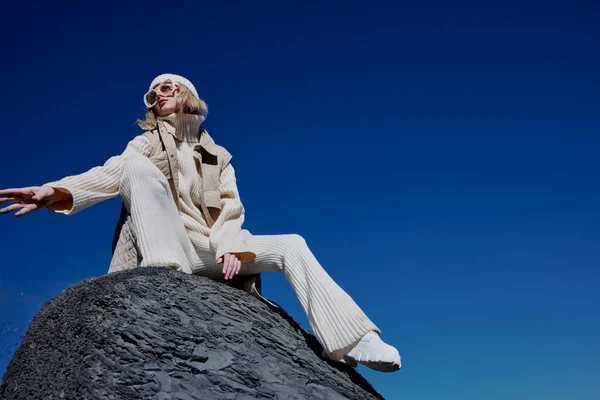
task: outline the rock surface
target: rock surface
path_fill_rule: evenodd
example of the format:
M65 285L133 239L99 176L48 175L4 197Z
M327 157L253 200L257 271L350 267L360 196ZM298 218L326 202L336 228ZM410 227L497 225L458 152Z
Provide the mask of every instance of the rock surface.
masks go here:
M363 377L352 368L323 360L319 343L286 314L276 312L246 293L202 277L188 275L163 268L139 268L90 279L73 286L45 304L35 317L7 369L0 388L0 399L255 399L375 399L382 398Z

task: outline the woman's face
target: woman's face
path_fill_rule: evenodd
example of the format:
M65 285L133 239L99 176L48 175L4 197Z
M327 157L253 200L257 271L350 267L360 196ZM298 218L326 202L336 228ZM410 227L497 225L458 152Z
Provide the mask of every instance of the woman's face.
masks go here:
M177 97L179 94L179 89L175 84L172 91L164 90L165 91L157 90L157 98L155 106L154 104L154 109L158 116L166 116L173 113L177 112ZM152 89L160 89L157 87L163 84L159 84Z

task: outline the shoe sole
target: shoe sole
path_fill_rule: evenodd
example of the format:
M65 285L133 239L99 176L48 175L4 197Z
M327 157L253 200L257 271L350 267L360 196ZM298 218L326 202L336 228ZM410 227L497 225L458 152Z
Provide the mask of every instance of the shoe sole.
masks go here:
M360 363L368 367L368 368L382 372L394 372L400 370L401 366L398 364L394 363L378 362L364 361L360 361Z
M367 352L368 353L359 352L356 356L356 358L352 357L345 357L347 358L354 359L358 362L368 367L368 368L382 372L395 372L401 368L401 361L399 356L397 360L389 361L383 361L381 355L376 353L375 354Z

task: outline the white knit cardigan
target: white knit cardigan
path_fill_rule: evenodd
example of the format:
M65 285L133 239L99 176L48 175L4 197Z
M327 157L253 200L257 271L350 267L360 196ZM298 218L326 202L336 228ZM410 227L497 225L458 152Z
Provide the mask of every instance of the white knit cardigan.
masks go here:
M179 168L179 177L178 198L180 206L180 214L192 243L198 252L212 252L217 259L227 253L239 253L243 262L250 261L256 257L251 244L251 234L242 227L245 216L245 211L238 192L234 168L230 163L222 170L219 180L221 203L221 213L211 227L201 210L202 197L197 188L201 187L200 178L193 157L193 147L199 143L198 130L200 125L191 115L173 114L158 123L175 137L177 145L177 156ZM72 215L102 201L115 197L119 194L119 187L124 161L134 155L142 155L150 158L156 152L147 136L142 134L137 136L130 141L122 154L110 158L101 166L95 167L83 173L44 184L58 190L70 193L73 199L72 205L64 201L51 204L48 208L58 213Z

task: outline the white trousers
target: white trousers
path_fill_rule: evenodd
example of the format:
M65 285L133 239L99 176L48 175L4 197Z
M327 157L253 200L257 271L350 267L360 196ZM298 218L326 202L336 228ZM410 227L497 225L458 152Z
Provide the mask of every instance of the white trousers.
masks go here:
M283 272L300 302L315 335L332 359L339 360L370 330L381 332L343 289L335 283L319 263L301 236L296 234L280 235L253 235L253 243L257 256L254 261L242 263L239 275L247 275L267 271ZM217 264L214 253L196 250L190 240L173 199L169 184L163 173L147 157L135 156L126 160L120 182L120 193L131 215L135 237L143 260L141 266L179 266L182 271L208 277L219 281L223 280L222 264Z

